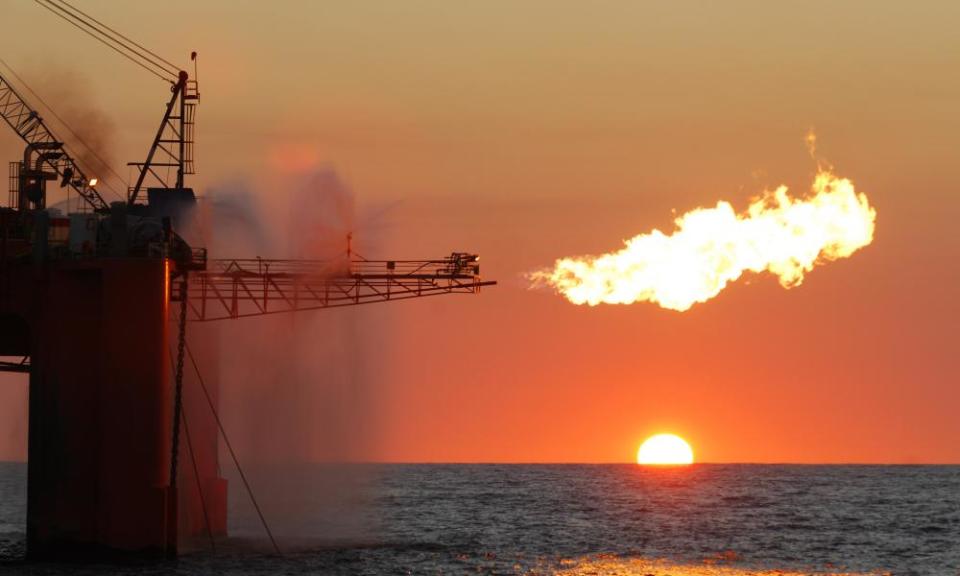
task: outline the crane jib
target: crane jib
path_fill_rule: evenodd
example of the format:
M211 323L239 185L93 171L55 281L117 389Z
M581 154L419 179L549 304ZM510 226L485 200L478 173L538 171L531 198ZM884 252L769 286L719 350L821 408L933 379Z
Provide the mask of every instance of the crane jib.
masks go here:
M47 126L38 112L34 110L4 77L0 74L0 115L11 128L28 146L28 150L55 149L56 153L39 154L38 162L54 171L62 186L69 186L75 190L82 199L96 211L108 211L109 206L93 186L78 164L64 148L63 141L57 138Z

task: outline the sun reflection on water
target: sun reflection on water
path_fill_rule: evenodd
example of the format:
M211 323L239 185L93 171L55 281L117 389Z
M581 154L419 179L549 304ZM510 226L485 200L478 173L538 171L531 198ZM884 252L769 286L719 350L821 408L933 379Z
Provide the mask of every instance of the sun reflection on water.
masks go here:
M885 572L856 573L843 571L839 568L829 566L804 570L754 569L727 565L723 563L736 559L735 555L721 555L698 564L685 564L656 559L642 558L625 558L614 555L599 555L578 559L566 559L561 562L562 567L553 573L560 576L787 576L891 576Z

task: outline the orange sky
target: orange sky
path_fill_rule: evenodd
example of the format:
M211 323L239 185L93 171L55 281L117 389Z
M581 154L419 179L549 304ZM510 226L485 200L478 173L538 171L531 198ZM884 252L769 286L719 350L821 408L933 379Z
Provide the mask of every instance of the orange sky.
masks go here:
M484 274L502 283L478 297L448 297L331 314L354 314L376 379L376 402L363 426L375 426L378 439L361 458L397 461L629 461L645 435L668 430L688 438L701 461L796 462L960 462L960 394L954 370L959 244L953 220L960 205L956 156L960 139L960 40L954 28L960 13L957 3L575 2L187 2L152 4L80 0L77 4L169 58L199 51L201 94L196 190L248 178L266 199L275 193L279 158L296 157L295 169L332 166L357 194L359 237L373 257L435 257L455 249L480 252ZM562 256L610 251L635 234L669 226L673 214L725 198L741 209L759 191L783 183L805 191L814 171L802 138L815 126L822 154L869 196L878 213L876 241L853 257L816 269L800 288L785 291L770 276L748 278L684 314L644 305L580 308L548 293L528 291L521 274ZM58 103L80 94L114 121L113 156L116 168L143 155L167 94L162 84L28 1L5 6L0 56ZM6 376L0 389L0 405L18 407L0 421L0 458L23 457L26 384ZM0 132L0 153L13 161L22 149L10 132ZM42 51L28 44L44 36Z

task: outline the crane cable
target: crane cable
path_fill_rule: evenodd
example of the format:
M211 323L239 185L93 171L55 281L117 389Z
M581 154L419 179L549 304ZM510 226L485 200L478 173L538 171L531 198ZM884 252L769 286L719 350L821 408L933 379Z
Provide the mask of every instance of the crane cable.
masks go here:
M182 422L194 473L194 477L196 484L204 519L205 526L212 552L216 554L216 549L215 538L212 531L212 527L207 509L206 499L205 499L200 479L198 466L192 442L186 411L184 405L181 422ZM171 368L175 373L174 356L172 350L168 349Z
M228 450L260 521L266 532L277 555L282 555L281 551L265 518L234 450L201 374L195 358L188 343L184 340L184 346L188 357L193 367L207 402ZM188 294L182 294L183 301L187 300Z
M91 155L103 165L103 167L119 180L124 181L122 177L88 144L84 140L37 92L33 90L19 74L4 60L0 57L0 62L20 84L27 91L41 104L45 107L74 138L77 142L89 151ZM123 199L123 196L112 186L108 182L104 181L106 188L116 196ZM96 175L98 171L90 169L91 174ZM69 150L65 142L64 148Z
M166 82L170 82L171 78L164 75L169 74L175 77L177 76L161 65L96 27L88 22L49 0L34 0L36 3L90 36L155 76ZM149 64L160 69L163 74L147 65ZM131 53L136 54L140 59L131 55ZM118 48L117 45L123 48Z
M76 8L65 0L42 0L48 5L53 7L72 21L76 22L97 34L101 38L105 39L115 45L164 73L176 78L179 73L179 68L153 53L130 39ZM131 44L152 55L153 58L134 48ZM92 19L96 24L90 23ZM125 43L121 38L128 41Z
M172 73L176 76L181 68L169 61L113 28L71 4L66 0L58 0L60 4L64 5L99 25L150 55L161 62L166 64L172 69Z
M190 431L188 424L188 419L184 410L182 418L187 444L193 467L196 484L203 514L206 531L209 539L212 553L216 553L216 545L208 512L205 498L203 492L196 458L192 443Z

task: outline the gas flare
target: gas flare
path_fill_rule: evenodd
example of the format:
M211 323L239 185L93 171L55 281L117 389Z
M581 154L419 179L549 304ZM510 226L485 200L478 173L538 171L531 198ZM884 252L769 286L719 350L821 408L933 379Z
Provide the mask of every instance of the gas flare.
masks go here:
M537 271L527 275L534 287L549 285L575 304L628 304L645 301L654 302L667 309L685 311L695 304L711 299L747 271L758 273L766 271L775 274L785 289L801 285L805 275L819 263L845 258L873 242L876 214L865 194L857 192L849 179L836 177L830 170L821 168L814 179L809 196L801 198L791 197L785 185L756 199L739 215L729 202L721 201L713 208L697 208L677 218L675 231L669 235L655 229L627 240L621 250L598 256L564 258L557 260L553 268Z

